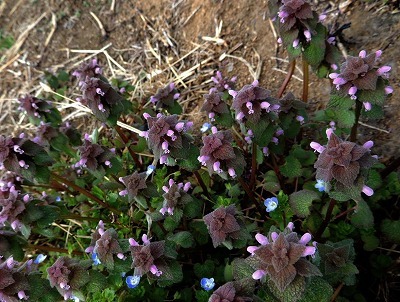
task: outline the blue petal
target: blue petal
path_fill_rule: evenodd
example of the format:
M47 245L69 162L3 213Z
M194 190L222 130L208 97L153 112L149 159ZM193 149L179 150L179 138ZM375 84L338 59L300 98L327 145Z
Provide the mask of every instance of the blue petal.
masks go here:
M141 277L137 275L133 276L127 276L126 281L126 285L127 283L128 288L132 288L132 289L137 287L139 284L140 283L140 279Z

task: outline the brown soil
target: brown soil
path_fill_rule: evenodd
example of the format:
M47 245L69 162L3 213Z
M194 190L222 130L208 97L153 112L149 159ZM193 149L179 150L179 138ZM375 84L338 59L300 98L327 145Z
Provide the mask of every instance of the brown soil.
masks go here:
M202 94L208 90L210 78L217 69L230 76L237 75L239 87L258 78L261 86L266 87L276 94L284 78L287 67L285 52L277 48L276 37L268 19L267 1L182 0L168 1L153 0L139 1L90 1L58 0L36 1L21 0L17 1L6 0L0 4L0 28L2 32L13 36L16 41L10 50L0 50L0 133L15 133L26 130L26 120L17 110L16 98L23 94L40 92L39 82L43 81L44 71L72 70L83 60L93 54L87 50L99 50L106 46L107 54L118 63L108 62L104 52L96 55L103 65L107 76L128 79L137 88L132 97L146 100L159 87L174 80L183 96L183 101L191 116L199 124L205 120L204 115L200 114L198 105L202 103ZM314 1L320 13L331 3L328 26L336 28L348 22L352 23L351 28L344 31L344 46L349 54L356 55L362 48L370 52L380 49L384 50L382 63L392 65L391 83L395 90L385 107L385 119L378 121L362 121L360 142L370 139L376 140L376 152L386 160L397 155L400 129L398 56L400 47L400 16L396 0L384 5L382 1ZM323 108L328 99L330 89L329 80L320 80L311 76L309 100L316 108ZM301 74L297 69L288 89L301 97ZM69 95L72 99L78 96L78 91L70 89ZM102 32L96 19L105 27Z

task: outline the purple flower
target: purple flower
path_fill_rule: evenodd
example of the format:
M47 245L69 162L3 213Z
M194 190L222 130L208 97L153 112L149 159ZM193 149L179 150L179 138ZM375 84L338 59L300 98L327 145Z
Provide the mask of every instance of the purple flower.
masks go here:
M16 189L13 186L4 190L0 190L0 209L1 207L0 216L0 226L4 226L8 222L14 230L17 231L22 227L22 223L19 218L21 219L20 214L24 212L26 208L25 203L22 199L21 201L20 195Z
M284 31L288 31L292 29L298 23L303 24L308 19L312 19L314 16L310 4L303 0L282 0L282 5L279 9L278 16L280 19L280 28Z
M235 217L236 213L236 207L232 205L225 207L221 207L203 217L204 222L207 226L209 233L212 239L213 245L215 247L219 246L223 242L228 239L238 239L239 237L241 227Z
M26 295L25 291L29 291L30 287L27 279L27 275L30 271L31 267L28 262L22 264L14 260L12 256L6 259L0 257L0 300L3 301L12 301L10 302L18 301L23 299L28 301L29 297Z
M175 87L175 83L171 83L162 88L158 89L156 94L153 96L151 96L150 100L151 102L156 104L156 108L164 107L169 107L173 106L176 101L180 96L180 95Z
M214 278L202 278L200 282L201 287L205 290L208 291L212 290L213 289L215 285Z
M94 143L87 139L85 139L82 146L77 149L80 151L80 160L74 165L77 167L85 167L90 170L95 171L102 164L106 166L106 162L115 156L111 151L106 148Z
M275 210L278 206L279 203L277 198L275 197L271 197L273 198L267 198L264 202L265 207L267 212L271 212Z
M114 267L114 254L119 258L123 258L119 255L123 253L118 241L118 235L115 230L111 228L103 232L101 231L99 232L101 236L96 242L93 250L92 259L95 261L93 258L93 254L96 254L96 258L108 268L112 270Z
M235 87L236 77L232 77L230 80L227 78L222 76L222 73L219 71L217 71L215 77L211 77L211 79L215 85L215 89L221 92L228 90L234 89Z
M129 197L131 199L137 196L139 192L140 191L146 188L147 188L146 181L146 180L143 173L134 172L133 174L128 176L122 177L120 179L121 183L122 181L126 187L127 188L119 193L122 196L127 194Z
M249 282L247 280L247 284L243 284L243 281L236 281L232 282L228 282L220 287L215 291L213 293L209 299L209 302L241 302L252 301L253 299L247 296L249 294L246 288Z
M80 67L71 74L76 77L79 81L79 85L82 86L87 77L92 78L102 74L102 69L98 63L97 59L95 58L86 63L82 63Z
M205 101L201 109L203 112L204 110L213 122L215 115L216 114L220 115L222 114L229 113L229 109L227 103L223 100L222 99L222 93L218 91L215 89L211 89L209 93L210 94L206 94L202 97L204 97Z
M173 215L174 209L177 207L181 207L187 203L191 202L192 200L191 196L187 192L191 186L190 182L176 184L171 178L168 183L170 187L163 186L164 193L163 195L164 199L162 208L160 209L160 213L164 216L167 212L169 215Z

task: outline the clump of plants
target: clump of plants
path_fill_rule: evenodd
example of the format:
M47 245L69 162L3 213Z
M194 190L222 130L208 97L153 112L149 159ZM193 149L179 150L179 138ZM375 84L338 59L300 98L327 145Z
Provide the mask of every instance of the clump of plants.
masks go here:
M302 57L304 72L302 98L295 92L283 95L291 72L277 93L262 87L257 80L243 87L237 87L236 78L226 78L218 71L212 81L202 106L205 124L197 136L191 118L182 119L178 87L171 83L160 89L144 103L126 101L133 87L118 81L109 82L102 74L101 64L96 60L85 63L73 73L82 95L78 101L110 130L107 135L98 132L80 133L70 122L63 122L53 98L60 95L51 84L42 96L23 96L19 98L20 108L38 129L35 138L22 133L17 137L0 136L0 162L3 172L0 194L0 301L56 301L63 300L86 301L306 301L352 301L355 294L364 299L370 295L362 274L370 274L377 279L392 270L394 258L379 251L399 242L400 223L395 210L394 197L400 193L399 178L393 167L385 168L373 152L373 141L362 142L357 135L358 120L365 114L369 117L379 117L385 100L393 91L388 82L390 67L380 65L381 51L341 59L327 30L308 2L300 0L270 1L270 11L294 66L296 58ZM332 78L332 92L326 110L316 113L307 108L308 64L322 77ZM71 83L63 74L62 84ZM132 124L122 123L129 116Z

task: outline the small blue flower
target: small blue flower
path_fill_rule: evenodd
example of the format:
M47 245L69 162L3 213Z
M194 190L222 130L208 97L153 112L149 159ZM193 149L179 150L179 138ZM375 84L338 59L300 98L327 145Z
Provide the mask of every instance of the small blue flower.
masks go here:
M205 132L209 130L210 130L212 125L209 123L204 123L200 129L200 131L204 133Z
M267 198L264 202L265 207L267 212L271 212L275 210L277 207L279 203L277 198L275 197L270 197L272 198Z
M317 180L317 184L316 182L315 187L316 188L321 192L326 192L326 187L327 183L325 181L321 180Z
M60 202L61 201L61 197L59 196L57 196L55 200L56 202Z
M97 253L92 253L91 257L93 261L93 265L97 265L101 264L101 262L99 258L98 257Z
M127 276L126 281L126 285L127 283L128 288L132 288L132 289L137 287L139 285L141 277L137 275L133 275L135 276Z
M214 278L202 278L200 282L201 287L205 290L208 291L213 289L215 285Z
M44 261L47 257L46 255L40 254L39 254L34 261L35 264L38 264Z
M149 165L147 168L146 175L148 176L154 172L156 168L154 165Z

